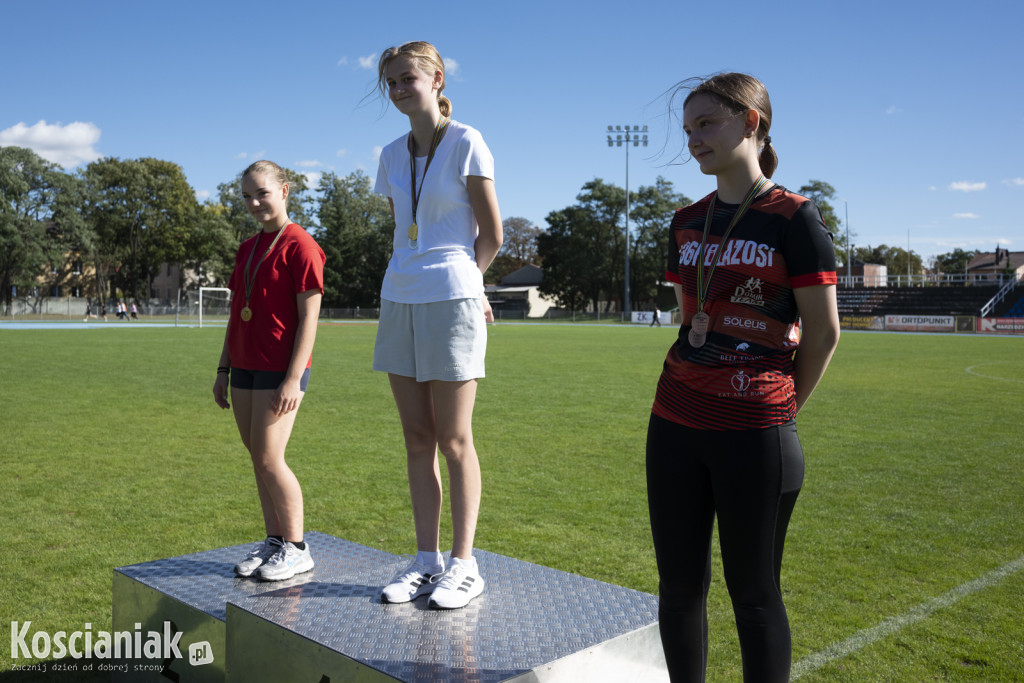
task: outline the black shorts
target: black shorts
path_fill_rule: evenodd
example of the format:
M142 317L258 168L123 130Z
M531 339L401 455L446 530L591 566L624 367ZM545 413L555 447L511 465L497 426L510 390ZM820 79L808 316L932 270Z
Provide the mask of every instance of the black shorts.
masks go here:
M287 373L283 371L270 371L248 370L235 367L231 367L230 376L230 386L237 389L250 390L276 390L284 380ZM310 375L310 368L306 368L300 379L300 388L304 393L308 386Z

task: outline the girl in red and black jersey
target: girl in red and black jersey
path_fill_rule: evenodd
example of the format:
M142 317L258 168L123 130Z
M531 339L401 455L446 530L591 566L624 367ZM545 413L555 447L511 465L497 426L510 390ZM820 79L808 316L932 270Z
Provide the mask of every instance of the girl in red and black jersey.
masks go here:
M240 245L229 287L233 293L229 319L213 392L216 403L222 408L232 407L239 434L252 460L267 537L234 567L236 575L270 581L283 580L312 569L315 564L303 537L303 501L300 483L285 461L285 450L309 380L313 349L323 290L324 252L306 230L289 220L287 209L289 186L286 171L271 161L257 161L242 173L242 194L248 210L261 226L261 230Z
M706 597L710 582L712 528L717 515L724 570L739 633L745 681L788 681L791 662L790 632L779 581L785 532L803 479L803 456L794 419L824 374L839 339L835 267L831 238L813 202L769 181L778 162L770 137L771 105L764 84L749 75L730 73L679 85L674 92L689 90L683 106L683 125L689 152L705 174L716 176L717 192L677 212L670 227L668 277L674 284L682 320L679 338L669 350L657 388L647 439L647 468L650 517L660 579L660 630L672 681L704 681L707 653Z

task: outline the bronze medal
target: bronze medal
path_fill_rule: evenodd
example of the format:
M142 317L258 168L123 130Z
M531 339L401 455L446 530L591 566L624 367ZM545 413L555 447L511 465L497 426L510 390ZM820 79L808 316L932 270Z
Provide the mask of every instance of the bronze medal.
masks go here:
M248 322L252 317L252 311L249 306L244 306L240 312L240 317L243 322Z
M706 341L706 337L709 321L709 315L702 311L694 315L691 321L691 328L687 336L690 344L695 348L700 348Z
M760 192L770 182L761 174L748 191L742 202L732 217L720 241L719 247L715 252L709 271L705 274L705 260L708 259L707 246L717 195L717 190L711 197L705 220L702 238L697 254L696 273L696 287L697 311L691 319L691 328L686 336L692 348L701 348L706 342L710 316L704 310L708 301L711 279L728 242L732 230L748 210Z
M418 237L418 227L417 223L413 222L410 226L408 232L408 236L411 243L415 243Z

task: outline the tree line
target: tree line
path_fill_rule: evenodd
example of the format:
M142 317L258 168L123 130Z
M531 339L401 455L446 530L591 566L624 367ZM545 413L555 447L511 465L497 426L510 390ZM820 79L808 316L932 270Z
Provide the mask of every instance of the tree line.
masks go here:
M0 290L4 309L9 312L13 296L47 298L52 292L83 288L82 296L148 301L154 278L165 264L177 266L181 288L224 285L231 274L238 245L259 227L249 215L240 194L240 175L217 186L217 195L200 203L177 163L151 158L128 159L102 158L71 174L26 148L0 146ZM542 292L570 311L622 309L626 246L623 225L627 199L625 189L596 178L583 184L574 204L548 213L544 230L521 217L504 219L505 242L486 278L491 284L528 263L543 266ZM373 308L379 305L379 287L391 253L394 221L386 198L373 192L370 178L360 170L343 177L328 171L313 188L304 174L286 169L290 180L289 216L313 235L326 253L324 308ZM631 308L645 308L657 300L666 265L666 231L675 210L692 202L660 176L652 186L642 186L629 194L629 267ZM832 204L836 192L828 183L813 180L797 191L815 200L834 239L838 263L846 262L846 238ZM907 251L882 246L855 249L853 256L870 263L884 262L894 272L906 272ZM911 267L919 273L921 259L910 251ZM946 255L950 266L963 260L963 253Z

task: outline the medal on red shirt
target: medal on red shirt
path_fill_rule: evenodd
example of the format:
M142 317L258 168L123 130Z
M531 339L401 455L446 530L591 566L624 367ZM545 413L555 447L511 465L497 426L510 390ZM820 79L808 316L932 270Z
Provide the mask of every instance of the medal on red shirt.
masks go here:
M748 191L742 202L734 214L722 238L706 277L704 271L704 263L706 256L706 245L712 221L717 195L717 191L712 195L706 215L702 238L698 253L696 273L697 285L697 311L691 319L691 328L686 336L692 348L700 348L705 344L711 316L705 310L711 278L725 248L731 231L747 211L756 197L770 181L761 174Z
M418 193L416 185L415 156L415 145L411 131L407 139L407 144L410 155L410 161L412 205L412 213L413 219L408 230L409 248L415 250L418 245L418 225L416 219L417 210L422 187L427 171L438 146L446 131L451 121L451 117L443 117L436 124L424 169L423 178Z
M252 275L250 278L250 267L259 242L261 233L256 236L254 243L243 272L243 279L245 291L245 298L246 302L240 313L240 319L244 322L249 322L254 314L250 306L251 296L255 283L256 273L259 267L272 250L281 236L283 235L291 223L289 222L279 230L269 246L255 266L252 270Z

